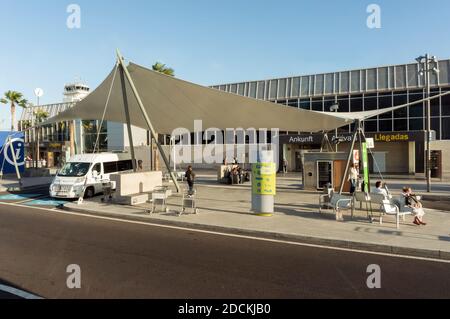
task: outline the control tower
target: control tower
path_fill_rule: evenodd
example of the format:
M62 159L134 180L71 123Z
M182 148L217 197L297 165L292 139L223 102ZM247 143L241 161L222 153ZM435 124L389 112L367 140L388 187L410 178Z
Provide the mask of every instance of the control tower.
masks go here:
M74 83L66 84L64 88L64 96L63 101L64 103L77 102L83 99L90 93L90 89L87 85L80 82L76 82Z

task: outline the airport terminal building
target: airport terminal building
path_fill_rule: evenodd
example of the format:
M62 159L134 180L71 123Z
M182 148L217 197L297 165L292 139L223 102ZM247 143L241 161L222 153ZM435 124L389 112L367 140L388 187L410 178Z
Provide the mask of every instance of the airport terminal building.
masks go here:
M213 88L231 93L273 102L291 107L317 111L330 111L330 107L337 104L340 112L355 112L381 109L421 100L426 97L424 77L420 75L421 64L417 63L397 65L311 75L216 85ZM375 139L376 146L374 152L374 156L382 172L406 174L425 173L426 119L426 102L392 112L367 120L364 125L366 134ZM433 130L432 157L436 177L443 172L450 172L450 168L442 167L442 158L450 154L450 95L431 100L431 129ZM301 152L320 149L323 138L322 134L310 134L306 132L281 132L282 156L289 161L289 171L302 171ZM450 60L440 60L438 74L431 72L431 96L450 91ZM339 130L338 135L348 140L353 127L349 126ZM349 149L349 143L344 143L339 146L339 152ZM334 139L334 133L330 132L330 140Z
M420 75L420 63L407 64L283 78L226 84L211 86L215 89L256 99L268 101L291 107L322 112L329 112L331 106L339 105L339 112L353 112L377 110L421 100L426 97L426 93L423 76ZM422 103L377 116L364 122L366 135L375 139L374 157L381 172L400 174L423 174L425 170L426 124L426 103ZM450 178L450 162L441 160L450 156L450 95L431 100L431 127L433 131L432 154L432 176ZM83 121L77 120L75 134L76 153L90 152L97 139L97 132L100 131L99 142L99 151L121 151L129 148L126 126L120 123L105 122L100 130L98 128L99 121ZM280 164L284 158L288 160L288 171L303 171L303 153L312 150L320 150L324 134L297 131L280 133ZM41 157L47 159L47 165L60 166L63 157L67 158L69 133L68 123L60 123L42 128ZM89 94L89 89L80 90L75 84L65 87L63 103L41 106L35 108L47 110L51 117L73 106L74 102L81 99ZM431 94L436 95L450 91L450 59L439 61L439 74L431 73ZM150 143L149 132L133 127L134 145L148 149ZM338 151L342 152L349 151L352 125L337 130L339 139L345 141L338 145ZM170 154L171 137L166 135L160 135L159 140ZM22 114L20 125L30 122L33 113L29 110ZM27 131L25 135L27 150L33 145L33 136ZM334 132L329 132L330 141L336 138ZM376 171L372 158L370 165L372 172Z

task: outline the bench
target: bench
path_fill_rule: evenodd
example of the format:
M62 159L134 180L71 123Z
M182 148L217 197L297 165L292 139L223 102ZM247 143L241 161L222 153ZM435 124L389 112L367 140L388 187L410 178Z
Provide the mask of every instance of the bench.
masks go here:
M354 215L354 211L356 204L356 202L360 202L360 207L362 210L362 206L365 202L366 206L367 215L372 221L373 215L373 205L378 205L381 213L381 207L383 203L383 202L386 198L386 196L382 194L376 193L355 192L353 197L352 210L352 219Z
M401 198L397 198L395 199L387 197L382 194L376 194L372 193L368 194L363 192L356 192L353 197L352 210L352 217L353 219L354 209L357 201L361 203L361 207L365 202L368 215L372 220L372 216L369 216L369 208L370 206L370 211L373 215L372 205L379 205L380 219L380 225L384 224L383 223L383 217L387 215L396 217L397 230L400 226L400 217L405 221L406 215L412 214L412 209L404 205L404 200Z
M329 193L331 194L326 194L320 195L319 200L319 213L322 213L322 209L325 207L333 210L333 212L336 216L336 220L342 220L342 216L340 213L341 210L346 209L352 209L352 204L353 198L348 196L343 195L333 192Z
M401 204L405 201L403 201L400 199L392 199L390 200L384 199L381 208L380 221L380 225L384 224L383 223L383 215L388 215L397 217L396 218L396 226L398 230L400 227L400 218L401 216L404 222L406 218L406 215L410 215L413 213L412 209L404 205Z

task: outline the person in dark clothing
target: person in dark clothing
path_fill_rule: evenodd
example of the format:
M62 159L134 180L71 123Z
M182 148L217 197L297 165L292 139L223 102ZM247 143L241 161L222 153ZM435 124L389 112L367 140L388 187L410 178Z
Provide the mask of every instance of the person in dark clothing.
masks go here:
M194 190L195 174L193 171L193 170L192 166L189 166L185 174L186 180L188 184L189 190L189 194L192 195L193 195Z
M143 162L142 160L138 160L137 171L141 171L145 170L143 168Z
M239 165L237 168L238 182L239 184L243 184L243 171L241 167Z

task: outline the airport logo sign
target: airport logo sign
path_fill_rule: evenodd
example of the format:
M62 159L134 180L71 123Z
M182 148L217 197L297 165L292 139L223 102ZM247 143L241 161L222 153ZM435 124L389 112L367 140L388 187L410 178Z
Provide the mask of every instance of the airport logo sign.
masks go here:
M2 169L3 174L12 174L16 172L15 168L14 159L13 155L11 151L11 143L13 148L17 163L20 172L23 172L25 167L24 142L23 134L21 133L12 134L11 132L0 132L0 169ZM12 139L8 142L8 138L12 135Z

